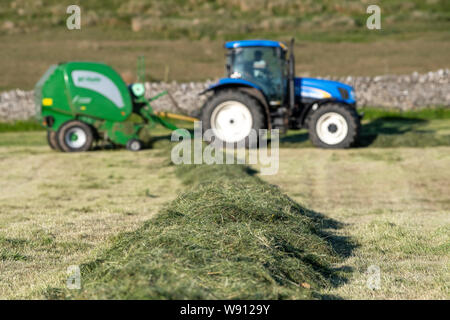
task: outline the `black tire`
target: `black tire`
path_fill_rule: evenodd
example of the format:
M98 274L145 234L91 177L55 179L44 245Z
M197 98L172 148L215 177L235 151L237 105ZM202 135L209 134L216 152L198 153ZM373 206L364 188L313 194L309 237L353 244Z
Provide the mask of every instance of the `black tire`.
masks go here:
M315 146L328 149L340 149L349 148L356 145L358 141L360 133L360 118L355 108L349 105L336 103L328 103L321 106L315 111L311 110L307 118L306 122L309 132L309 138ZM347 126L347 133L345 137L339 138L337 143L329 143L332 141L325 141L320 137L321 135L318 122L321 119L326 119L326 114L332 114L335 113L343 117ZM327 129L332 134L339 133L339 125L335 124L331 121Z
M126 147L129 151L136 152L142 150L143 146L143 143L139 140L135 139L132 139L127 142Z
M70 121L61 126L57 133L57 142L62 151L67 152L84 152L90 150L93 144L94 136L92 128L87 124L80 121L74 120L75 121ZM79 134L84 135L84 141L80 146L70 140L74 133L75 135L77 130Z
M52 130L47 130L47 141L51 149L57 151L61 151L61 149L58 144L57 137L57 132Z
M245 146L248 148L254 148L258 147L259 134L259 130L266 128L266 123L263 109L258 101L251 96L241 91L229 89L231 90L225 90L219 91L209 98L202 109L200 118L202 122L203 132L212 128L212 117L215 109L227 101L236 101L244 105L250 113L252 118L252 129L256 130L258 139L255 142L254 139L249 140L249 135L239 141L228 141L215 136L215 138L223 143L229 142L234 143L235 146L241 144L245 139Z

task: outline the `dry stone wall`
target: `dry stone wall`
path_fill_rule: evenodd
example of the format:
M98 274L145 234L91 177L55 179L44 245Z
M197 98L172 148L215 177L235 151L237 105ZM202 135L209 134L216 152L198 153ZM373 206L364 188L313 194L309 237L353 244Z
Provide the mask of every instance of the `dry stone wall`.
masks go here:
M390 75L371 77L326 77L324 78L339 81L355 86L359 106L366 106L379 107L388 109L407 110L438 106L450 108L450 69L442 69L437 71L424 74L415 73L408 75ZM151 96L165 90L169 91L177 102L178 106L188 114L195 115L201 107L206 97L197 95L211 85L213 81L201 82L179 83L175 82L169 83L146 83L147 94ZM0 93L0 121L26 120L35 116L34 98L33 91L25 91L18 89ZM174 106L170 98L166 96L154 102L153 105L156 110L179 112Z

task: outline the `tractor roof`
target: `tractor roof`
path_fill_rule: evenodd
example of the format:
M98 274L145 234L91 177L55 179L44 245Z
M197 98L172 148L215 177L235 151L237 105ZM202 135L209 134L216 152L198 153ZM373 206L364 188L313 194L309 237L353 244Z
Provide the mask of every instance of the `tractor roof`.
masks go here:
M228 42L225 44L225 48L230 49L236 48L251 47L279 47L285 50L287 49L286 45L284 43L276 41L266 40L242 40L240 41L234 41Z

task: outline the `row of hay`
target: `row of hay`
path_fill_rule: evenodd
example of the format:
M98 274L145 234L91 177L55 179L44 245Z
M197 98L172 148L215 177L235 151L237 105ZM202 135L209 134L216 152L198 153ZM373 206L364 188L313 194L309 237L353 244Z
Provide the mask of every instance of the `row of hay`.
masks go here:
M317 290L329 285L332 273L329 265L339 259L327 241L322 237L316 220L309 212L280 192L278 188L268 184L256 177L248 167L233 165L209 166L178 166L175 173L186 185L187 190L171 203L154 219L148 221L138 230L118 236L111 248L102 253L98 259L81 267L83 287L80 291L51 288L45 292L48 298L126 299L309 299L317 297Z

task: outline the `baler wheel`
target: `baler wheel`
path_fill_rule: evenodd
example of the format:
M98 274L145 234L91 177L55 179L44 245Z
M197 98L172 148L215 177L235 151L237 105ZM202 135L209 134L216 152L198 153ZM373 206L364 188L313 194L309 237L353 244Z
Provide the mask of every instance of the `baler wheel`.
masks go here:
M141 141L136 139L132 139L128 141L126 145L126 148L130 151L136 152L142 150L143 145Z
M57 132L52 130L47 130L47 141L51 149L57 151L61 151L61 149L58 144L57 139Z
M70 121L61 126L57 134L57 140L60 147L64 152L81 152L88 151L92 146L94 138L93 131L89 125L80 121L74 120L76 121Z

